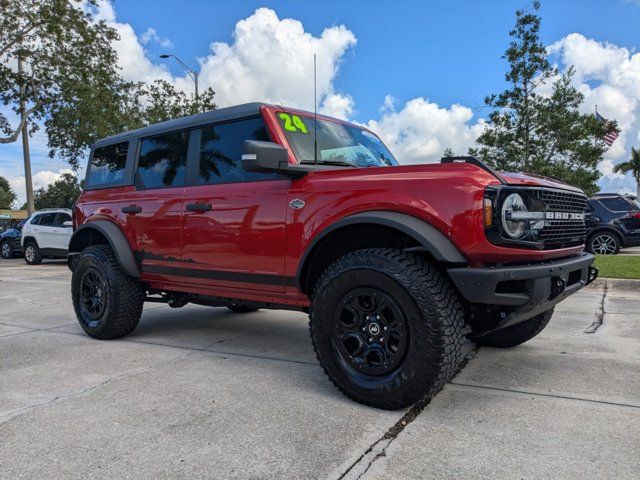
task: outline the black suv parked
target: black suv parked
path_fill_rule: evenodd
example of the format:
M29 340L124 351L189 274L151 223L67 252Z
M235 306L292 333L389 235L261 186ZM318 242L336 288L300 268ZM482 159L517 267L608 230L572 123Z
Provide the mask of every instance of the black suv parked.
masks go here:
M21 239L21 234L22 228L28 219L24 219L13 228L9 228L0 234L0 251L2 258L8 259L22 254Z
M586 212L586 221L587 233L586 250L592 253L610 255L617 254L622 247L629 247L640 246L640 204L636 198L630 195L608 194L599 194L588 200Z

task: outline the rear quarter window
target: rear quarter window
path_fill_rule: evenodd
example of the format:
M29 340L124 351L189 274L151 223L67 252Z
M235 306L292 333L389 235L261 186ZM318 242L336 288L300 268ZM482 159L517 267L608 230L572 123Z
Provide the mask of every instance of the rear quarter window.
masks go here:
M603 198L599 201L609 210L615 212L624 212L628 211L635 210L635 206L631 202L624 198L618 197L612 198Z
M128 142L119 143L95 148L91 159L87 181L87 187L96 187L108 185L117 185L123 183L128 149Z

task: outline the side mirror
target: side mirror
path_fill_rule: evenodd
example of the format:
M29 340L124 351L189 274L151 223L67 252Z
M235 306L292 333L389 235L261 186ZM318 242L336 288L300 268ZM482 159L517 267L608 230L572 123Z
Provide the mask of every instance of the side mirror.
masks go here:
M288 163L288 153L287 149L280 145L272 142L249 140L245 140L243 145L242 166L245 171L266 172L278 172L293 178L301 177L314 170L314 168L308 165L292 164Z
M63 223L63 227L73 227L73 222L69 220L64 222Z
M284 170L288 165L288 151L280 145L272 142L249 140L245 140L243 146L242 165L245 170L250 171L265 171L278 172Z

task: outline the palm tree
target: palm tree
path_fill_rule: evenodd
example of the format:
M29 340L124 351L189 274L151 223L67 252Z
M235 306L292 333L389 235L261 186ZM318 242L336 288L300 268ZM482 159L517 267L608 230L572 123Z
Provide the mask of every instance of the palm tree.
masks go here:
M614 173L626 173L630 172L636 181L637 191L637 195L640 200L640 149L636 150L633 146L631 149L631 158L627 161L619 164L614 167Z

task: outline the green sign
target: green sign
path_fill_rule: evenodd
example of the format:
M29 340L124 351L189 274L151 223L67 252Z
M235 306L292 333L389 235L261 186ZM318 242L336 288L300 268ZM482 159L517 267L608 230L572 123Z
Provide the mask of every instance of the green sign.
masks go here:
M278 114L278 116L282 122L284 129L289 132L296 133L308 134L309 130L302 120L298 115L290 115L286 113L282 112Z

